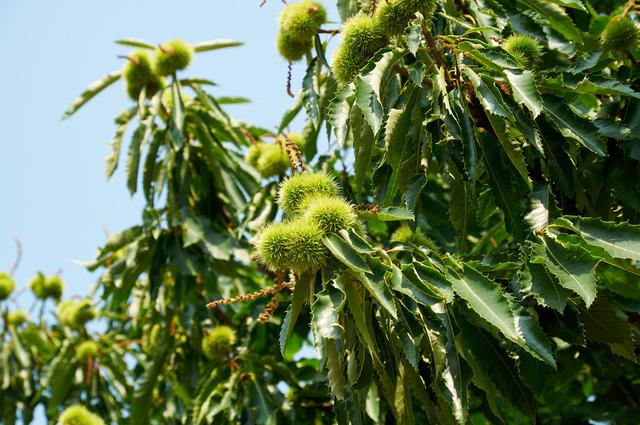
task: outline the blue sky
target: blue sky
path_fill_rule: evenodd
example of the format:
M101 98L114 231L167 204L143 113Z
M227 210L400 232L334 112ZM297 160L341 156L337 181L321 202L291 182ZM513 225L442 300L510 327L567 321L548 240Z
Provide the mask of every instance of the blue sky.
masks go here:
M87 293L95 278L72 260L91 260L105 238L104 226L113 233L139 221L142 205L140 196L129 197L121 169L107 183L104 172L104 158L115 129L112 118L129 103L121 82L102 93L69 120L60 122L60 117L70 102L95 79L124 65L118 55L127 54L129 48L113 44L114 39L139 38L157 43L173 38L182 38L190 42L227 38L245 42L246 46L198 54L188 75L207 77L220 85L211 90L216 95L250 97L254 103L228 107L233 116L267 128L274 128L292 101L285 91L287 65L277 54L274 41L277 29L277 16L284 4L278 0L269 0L265 6L259 8L259 0L221 1L111 0L107 2L79 1L5 0L0 3L0 40L5 51L0 76L3 86L0 113L2 128L0 139L0 271L8 271L15 257L14 235L23 242L24 252L22 262L15 276L20 289L39 270L51 275L60 269L67 285L66 297ZM33 299L27 290L17 301L24 308L28 308ZM298 87L304 69L300 66L294 68L294 88Z

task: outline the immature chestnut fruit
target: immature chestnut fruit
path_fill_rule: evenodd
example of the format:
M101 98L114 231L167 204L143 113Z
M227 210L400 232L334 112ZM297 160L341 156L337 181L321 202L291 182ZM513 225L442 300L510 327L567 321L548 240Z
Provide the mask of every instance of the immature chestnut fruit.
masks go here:
M262 142L258 142L251 145L247 151L245 155L245 159L247 163L254 167L255 167L261 154L262 148L266 145Z
M64 411L59 418L59 423L62 425L105 425L104 421L98 416L81 405L73 405L64 410Z
M342 83L348 83L357 75L359 71L376 52L387 44L387 36L373 18L366 15L358 15L348 19L343 26L341 31L343 39L334 52L332 69L337 80Z
M151 97L160 89L164 86L164 81L161 76L157 75L154 71L151 59L147 50L143 49L139 49L130 54L127 61L124 66L123 72L127 93L132 99L137 101L140 95L142 88L145 87L147 97Z
M278 51L283 58L290 62L295 62L303 58L307 52L311 50L313 43L313 38L297 38L292 36L286 32L280 32L277 37L276 44Z
M61 277L57 275L54 275L47 278L44 283L44 291L45 297L49 298L59 299L63 293L64 287L64 283Z
M287 268L291 254L292 238L292 228L291 223L271 223L264 227L258 234L254 242L257 251L257 255L261 262L271 270L282 270Z
M403 224L395 230L391 237L392 242L408 243L412 243L416 245L428 245L432 243L422 231L420 228L416 228L416 231L412 230L410 226L406 224Z
M316 224L324 233L336 233L340 230L350 228L356 224L357 216L351 204L350 204L343 199L338 197L318 196L305 203L304 209L303 218Z
M96 317L96 313L93 308L90 300L67 300L59 303L57 309L57 316L60 323L64 326L76 328L81 328L89 321Z
M171 75L179 70L185 69L191 62L193 54L193 48L183 40L175 39L162 44L155 50L154 63L154 67L157 74L161 76Z
M325 233L316 223L303 219L299 219L289 223L291 231L289 238L289 245L290 253L287 267L298 273L317 270L326 263L328 251L323 242L323 238Z
M534 38L527 35L519 34L513 34L506 39L502 44L503 49L507 51L513 58L523 66L527 68L534 67L539 61L542 54L542 48L539 42Z
M99 347L97 343L93 341L89 340L90 341L84 341L77 346L75 355L77 360L84 361L90 358L94 358L98 356L99 352Z
M260 155L255 164L256 169L264 179L274 176L283 175L290 166L289 158L284 148L278 143L269 143L262 146L260 153Z
M7 313L7 323L12 326L17 327L24 323L28 321L29 315L23 310L19 309L17 310L11 311Z
M307 174L300 174L292 176L287 179L280 185L277 202L279 206L288 217L295 217L301 212L302 205L306 198L316 197L320 195L334 196L338 196L339 191L338 186L334 178L326 174L318 173L309 173Z
M624 50L637 44L638 40L638 29L632 20L623 16L615 16L608 23L601 35L601 40L604 50Z
M15 288L15 282L9 274L5 273L0 273L0 301L8 298L11 294Z
M39 273L29 281L29 286L33 293L36 298L43 300L47 298L46 287L45 289L46 281L46 277L41 272L37 272Z
M437 5L437 0L389 0L381 2L376 10L374 17L382 32L388 35L399 35L403 33L408 24L415 16L415 12L420 12L427 22L431 22Z
M311 48L313 44L313 38L319 30L321 25L326 21L327 16L325 8L320 2L311 0L305 0L294 3L289 3L282 11L279 18L279 31L277 39L277 46L280 53L286 60L293 62L302 58Z
M202 349L205 356L210 360L220 360L228 353L236 342L236 335L234 330L230 326L222 325L211 330L209 334L204 337L202 341Z

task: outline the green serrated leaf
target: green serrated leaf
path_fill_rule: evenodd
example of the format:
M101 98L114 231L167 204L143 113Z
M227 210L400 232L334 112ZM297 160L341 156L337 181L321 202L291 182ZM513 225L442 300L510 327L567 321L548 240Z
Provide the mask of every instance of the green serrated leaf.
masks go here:
M492 189L497 206L500 208L504 215L504 220L508 231L518 238L522 238L524 234L523 216L526 210L525 202L519 189L513 180L513 175L510 170L503 165L501 150L497 144L493 143L493 140L484 141L481 145L486 165L485 169L489 177L489 182Z
M328 107L328 120L334 130L337 142L343 148L347 139L347 135L349 128L349 118L354 99L355 85L351 83L343 86L337 91L335 96L331 101Z
M393 170L387 181L387 188L384 199L384 204L391 204L398 190L403 191L408 183L408 177L414 174L418 164L415 160L411 161L412 158L417 159L417 154L420 149L420 136L422 132L422 121L424 117L417 103L419 90L412 90L408 100L402 109L393 109L389 111L389 115L385 125L385 131L386 161ZM413 168L410 163L413 162Z
M281 352L284 356L284 353L288 340L293 332L297 319L304 305L309 299L309 292L312 276L308 274L302 274L296 282L292 297L291 303L288 309L282 324L279 337L279 343Z
M632 328L627 319L627 315L604 298L600 296L588 309L580 308L580 317L585 329L585 336L590 340L596 342L609 344L613 352L629 359L635 362L634 343L632 336L633 332Z
M470 192L469 182L464 180L460 172L456 169L455 165L451 164L450 168L451 178L451 191L448 211L450 220L456 232L457 245L462 252L466 252L468 245L468 234L474 222L475 215L473 205L472 196Z
M572 216L564 216L556 222L557 225L571 229L577 233L589 244L602 248L615 258L630 259L636 261L640 261L640 225L634 225L626 223L616 223L603 221L595 218Z
M465 263L462 276L453 273L448 276L456 293L467 302L472 309L485 320L496 328L508 339L522 347L535 357L552 365L555 363L545 338L536 322L528 316L513 311L509 300L498 285L476 270Z
M147 49L151 50L155 50L156 46L153 45L153 44L141 39L133 38L127 38L129 39L124 39L116 40L115 43L121 45L127 46Z
M143 146L152 134L151 120L146 120L141 122L139 127L135 130L129 147L126 166L127 184L130 194L134 194L137 190L138 174Z
M356 80L355 98L357 103L364 115L365 119L372 129L374 134L377 134L381 127L384 113L382 105L381 91L383 78L387 71L404 56L404 51L397 49L383 49L377 53L370 61Z
M532 72L530 71L526 71L504 70L504 73L512 89L514 99L518 104L525 105L532 113L535 119L542 111L543 107L543 103L536 87Z
M524 289L527 292L531 293L541 305L553 308L562 314L569 296L572 295L570 291L560 285L556 277L542 264L530 264L528 268L530 275L530 280Z
M344 368L344 360L342 355L338 349L335 340L325 338L324 341L328 382L333 396L338 400L343 400L345 395L344 388L345 390L345 382L343 370Z
M398 207L385 207L379 209L375 215L375 218L380 221L392 221L411 220L415 219L414 215L412 211L404 208Z
M85 104L95 96L112 84L119 80L123 72L119 70L111 73L92 83L81 95L76 98L65 112L62 118L63 120L70 117L76 112Z
M133 398L131 404L131 413L129 419L129 423L133 425L145 425L149 423L150 412L148 403L152 396L153 391L157 384L160 376L165 367L165 359L167 354L169 338L167 333L162 334L158 342L156 351L151 362L147 364L133 394Z
M317 127L319 123L320 117L318 106L319 100L319 96L316 88L318 83L316 78L317 58L315 58L309 62L305 75L302 82L302 101L311 122Z
M534 255L532 258L532 263L544 264L553 274L558 280L559 284L564 287L571 290L580 296L585 302L588 308L594 300L596 296L595 268L597 263L589 254L586 250L578 246L565 247L548 237L540 238L541 244L534 244Z
M130 108L130 109L123 111L116 120L119 125L114 138L109 143L112 150L105 159L106 167L106 175L109 179L113 174L118 166L121 148L124 136L129 124L136 114L137 108Z
M536 12L549 21L551 28L562 34L567 39L581 44L582 40L580 32L571 19L561 7L546 0L518 0L518 2L524 5L528 8ZM557 2L561 0L553 0Z
M502 117L506 117L510 116L505 104L502 100L500 93L493 83L494 79L486 75L479 76L470 68L466 66L462 66L462 71L469 79L474 87L477 96L484 109L490 114L496 115Z
M554 204L553 195L549 186L541 185L535 190L531 192L530 205L530 209L525 218L531 229L535 231L543 228L547 226L552 218L552 213L551 209L554 208Z
M225 39L218 39L214 40L201 42L194 44L193 47L195 52L201 52L220 49L223 48L242 46L245 43L237 41Z
M323 242L335 257L340 261L351 269L358 272L371 273L370 269L366 263L359 254L350 244L340 237L334 234L329 234L323 238Z
M606 156L606 148L601 139L597 129L591 122L576 115L558 98L548 95L543 96L545 116L549 118L556 128L563 136L574 139L584 146L588 149L600 156Z
M311 307L312 319L312 326L315 336L330 339L341 340L344 330L339 321L339 314L345 304L346 298L342 292L330 285L315 296L315 301Z

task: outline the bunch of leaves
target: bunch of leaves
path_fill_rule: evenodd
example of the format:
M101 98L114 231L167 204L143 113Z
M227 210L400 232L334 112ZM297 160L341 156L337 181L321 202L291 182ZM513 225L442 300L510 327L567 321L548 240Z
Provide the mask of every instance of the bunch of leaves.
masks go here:
M372 55L351 83L338 84L324 56L333 38L316 36L300 92L274 134L231 119L206 88L207 80L173 78L168 87L149 98L143 96L117 119L118 131L107 163L109 176L115 169L128 125L134 125L126 167L129 191L135 192L141 179L146 202L142 223L112 236L89 269L103 271L95 292L106 319L106 333L126 341L121 357L135 359L124 373L128 397L119 399L113 382L91 398L100 413L133 423L297 423L310 420L343 423L567 423L594 420L627 423L638 415L637 335L640 293L639 142L638 45L606 47L600 37L612 18L636 19L631 3L541 0L441 0L433 17L414 15L405 30ZM262 137L280 137L303 110L307 119L303 131L305 168L338 176L344 198L356 206L365 225L361 232L345 229L323 237L332 262L298 276L286 270L267 271L251 260L250 237L278 215L275 199L279 175L263 181L242 157L247 148ZM239 336L236 346L215 362L202 354L202 336L217 325L231 325ZM355 15L374 15L377 2L337 1L341 22ZM273 306L254 300L288 275L289 281ZM120 75L114 72L76 100L70 114ZM527 35L527 50L503 44L513 35ZM393 238L394 231L408 226L418 238ZM63 396L68 405L81 397L73 385ZM330 150L317 155L326 127ZM305 345L313 345L319 358L303 358ZM212 298L224 305L208 311L202 307ZM152 49L147 42L127 40L122 43ZM25 402L15 383L8 394ZM121 402L121 408L109 411L108 398ZM37 392L47 397L51 386L47 381ZM268 309L267 324L256 319ZM162 100L169 91L172 104Z

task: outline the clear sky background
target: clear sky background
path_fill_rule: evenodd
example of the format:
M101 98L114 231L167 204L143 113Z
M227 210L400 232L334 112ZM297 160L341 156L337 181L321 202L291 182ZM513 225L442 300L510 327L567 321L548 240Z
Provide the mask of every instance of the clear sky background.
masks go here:
M282 114L293 103L286 93L287 65L275 48L277 17L283 6L280 0L270 0L261 8L258 0L180 0L121 0L99 1L73 0L1 0L0 5L0 41L4 51L0 75L2 99L0 108L0 271L8 271L15 258L14 236L21 240L24 250L22 262L15 275L19 289L39 270L51 275L61 268L67 287L65 297L86 294L96 278L72 260L91 260L105 239L104 227L115 232L139 222L143 205L141 196L129 197L121 168L109 182L105 179L104 158L109 152L108 144L115 132L113 120L119 111L131 104L120 81L99 95L69 120L60 121L60 117L71 101L91 83L106 73L122 67L124 61L116 56L129 53L130 48L113 44L116 39L139 38L156 43L179 37L191 43L225 37L245 42L244 46L198 54L187 74L212 79L220 86L210 89L215 96L241 96L251 98L254 103L227 107L233 116L267 128L278 126ZM17 299L21 307L28 308L34 300L28 290ZM294 88L298 88L305 69L301 65L294 67ZM324 2L335 13L334 3Z

